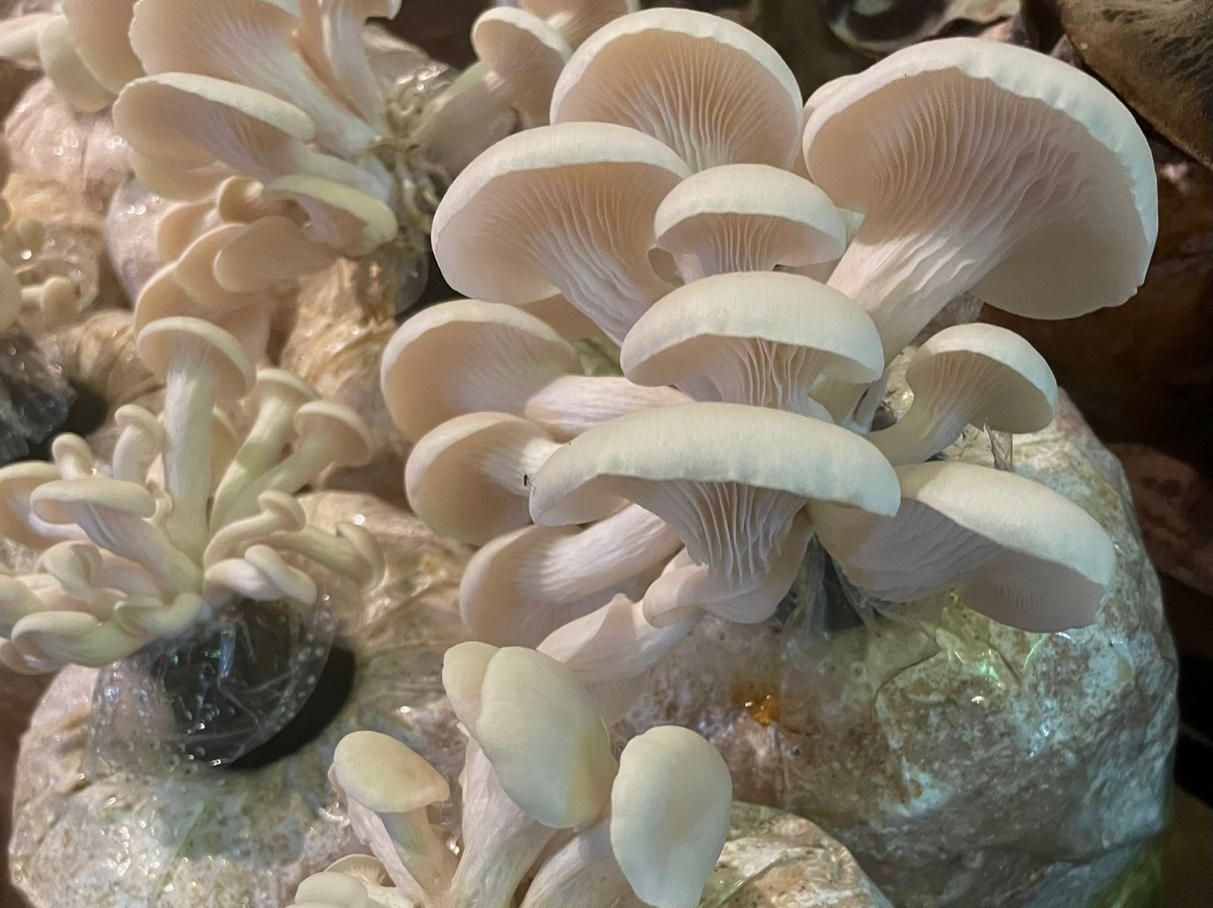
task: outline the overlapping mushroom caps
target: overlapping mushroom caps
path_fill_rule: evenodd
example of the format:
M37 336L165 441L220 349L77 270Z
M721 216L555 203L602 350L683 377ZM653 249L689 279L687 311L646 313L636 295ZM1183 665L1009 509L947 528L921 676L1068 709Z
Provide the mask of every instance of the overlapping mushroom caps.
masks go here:
M1145 142L1122 105L1091 79L1027 50L948 39L893 55L862 74L827 85L803 105L768 46L714 17L678 10L657 10L619 18L585 41L558 78L548 125L505 140L474 160L457 179L435 215L434 250L450 286L481 301L444 304L402 328L381 376L397 425L418 445L405 474L410 496L423 517L481 548L460 589L462 613L473 635L494 644L525 643L559 658L582 680L606 717L620 717L651 667L707 612L742 623L765 620L787 592L814 533L850 578L869 593L900 601L961 584L972 606L1014 626L1045 631L1090 621L1110 580L1113 555L1108 536L1075 505L1009 472L926 463L972 426L1007 432L1033 432L1050 422L1058 390L1047 363L1016 334L985 325L956 325L925 341L908 368L915 403L893 427L870 431L891 361L958 292L988 294L997 305L1057 319L1126 300L1140 280L1153 243L1154 192ZM620 343L624 384L572 375L574 350L516 310L559 297ZM407 379L448 365L458 376L429 396L410 391ZM690 397L679 404L640 396L636 385ZM532 403L559 386L563 416ZM806 112L805 169L794 159Z
M111 463L100 462L80 436L62 435L53 442L54 463L25 462L0 470L0 529L6 536L41 553L33 573L0 578L0 659L13 670L51 672L67 662L97 667L127 656L158 639L175 637L238 598L312 605L320 593L309 562L361 585L375 583L383 568L375 539L357 526L342 524L334 535L310 526L294 495L330 465L358 463L371 455L369 433L352 410L326 402L296 377L270 368L255 372L234 337L206 321L168 317L144 329L139 337L139 356L167 383L164 410L159 417L134 404L121 408L115 417L121 428ZM224 410L244 399L250 429L242 432Z
M342 739L334 755L330 778L344 797L354 830L375 855L347 858L300 884L296 905L383 906L443 905L452 908L570 908L602 908L638 902L658 908L689 908L696 905L728 835L732 788L728 770L716 750L696 733L677 727L657 727L629 741L616 762L607 728L581 684L559 661L532 650L467 642L447 651L443 684L468 737L462 784L461 840L458 861L428 817L427 808L449 798L449 785L424 759L393 738L373 732L356 732Z

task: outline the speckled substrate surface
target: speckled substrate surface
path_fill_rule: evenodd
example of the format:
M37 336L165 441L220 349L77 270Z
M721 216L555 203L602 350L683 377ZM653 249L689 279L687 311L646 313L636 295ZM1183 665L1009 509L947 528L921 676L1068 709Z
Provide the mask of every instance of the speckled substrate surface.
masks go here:
M889 908L889 903L866 876L845 847L807 820L767 808L738 803L733 806L731 834L700 902L700 908Z
M415 519L364 495L322 492L304 501L322 527L343 520L363 523L384 544L389 570L384 586L359 601L350 600L339 610L340 642L353 651L357 664L353 694L337 717L316 740L296 754L259 770L238 771L183 767L166 778L145 781L120 775L91 779L82 769L95 672L75 668L60 672L37 711L19 758L11 862L12 876L34 908L282 908L301 879L357 847L347 828L324 818L329 795L326 777L333 749L342 735L357 728L374 729L400 737L450 773L461 763L463 742L445 705L440 679L442 652L460 637L454 597L466 554L460 546L434 538Z
M715 741L733 770L737 797L810 817L849 847L871 878L902 908L1075 908L1100 902L1165 825L1176 716L1174 647L1163 618L1157 578L1144 553L1123 471L1065 398L1055 423L1043 432L1014 440L1015 470L1052 487L1090 511L1112 535L1118 556L1114 588L1093 627L1050 635L1025 633L996 624L948 598L929 635L883 620L871 632L862 626L820 637L778 620L750 628L705 621L660 669L647 696L629 718L633 730L671 721L696 728ZM975 438L950 456L990 464L990 446Z

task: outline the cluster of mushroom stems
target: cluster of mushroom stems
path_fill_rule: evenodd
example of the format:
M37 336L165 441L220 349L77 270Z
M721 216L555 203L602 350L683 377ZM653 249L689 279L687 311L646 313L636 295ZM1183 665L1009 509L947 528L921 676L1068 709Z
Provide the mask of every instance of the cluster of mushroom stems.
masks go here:
M732 789L728 768L713 747L695 732L675 726L656 727L630 740L616 761L607 726L581 682L559 661L530 649L468 642L449 649L444 659L443 684L468 741L461 781L462 807L457 850L431 822L427 809L449 799L449 782L419 755L392 737L367 730L346 735L337 746L329 778L344 798L348 821L374 856L351 856L304 881L297 890L295 908L352 908L372 904L390 908L613 908L624 905L695 908L729 832Z
M156 641L175 641L237 600L288 601L303 609L315 606L322 592L315 568L323 568L334 581L373 586L383 574L383 556L373 535L350 522L339 525L334 535L311 525L295 495L330 466L361 464L372 455L372 440L360 417L346 407L321 400L315 390L291 374L270 367L255 371L234 338L209 322L168 317L142 330L137 345L142 360L165 381L165 403L159 416L137 405L123 406L114 417L121 430L110 463L99 461L84 438L66 433L54 439L52 463L29 461L0 469L0 530L9 538L39 553L33 572L0 578L0 657L8 667L24 672L51 672L68 663L99 667L129 656ZM243 400L247 413L228 409Z

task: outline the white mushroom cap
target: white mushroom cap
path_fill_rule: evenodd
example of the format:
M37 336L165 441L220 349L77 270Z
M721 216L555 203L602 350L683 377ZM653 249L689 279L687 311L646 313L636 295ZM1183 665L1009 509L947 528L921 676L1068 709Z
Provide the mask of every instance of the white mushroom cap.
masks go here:
M521 306L559 293L617 340L646 308L670 288L653 270L647 255L653 244L653 215L661 199L689 172L685 164L663 144L634 130L604 123L568 123L522 131L497 143L475 159L453 182L434 215L432 242L435 256L449 285L465 295Z
M405 470L405 490L411 508L434 532L474 545L482 545L500 534L526 526L530 521L528 505L529 476L535 473L557 445L542 428L528 420L502 413L487 412L466 414L444 422L420 438L409 455Z
M98 80L81 57L73 40L67 18L57 17L48 20L37 33L38 56L42 69L73 107L85 112L92 113L103 110L113 99L113 94Z
M537 646L554 629L595 609L623 589L638 594L682 544L675 533L659 518L633 504L584 529L529 526L492 540L472 556L462 579L459 600L464 625L474 637L499 645Z
M1142 283L1157 234L1157 190L1152 157L1144 136L1128 110L1093 78L1061 61L1020 47L975 39L954 38L928 42L898 51L830 91L812 113L804 137L804 152L811 178L839 205L866 214L858 235L830 281L871 310L890 351L898 351L951 299L968 289L994 306L1028 317L1063 319L1126 301Z
M620 363L629 379L643 385L674 384L698 400L719 400L792 410L806 415L823 416L822 407L811 399L814 382L821 374L856 384L878 379L885 365L880 337L869 315L842 294L807 277L773 272L743 272L710 276L678 288L659 301L637 321L621 346Z
M449 800L450 790L447 780L425 760L403 743L387 735L371 731L357 731L346 735L339 741L333 755L332 773L345 794L373 812L381 814L403 814Z
M795 512L808 500L827 500L879 514L895 514L899 498L895 475L882 455L858 435L825 422L791 413L730 403L696 403L632 413L580 435L551 456L533 483L531 514L541 524L569 524L599 518L603 493L621 494L669 521L678 530L697 564L737 559L744 563L761 560L759 553L777 548Z
M820 539L851 581L874 596L899 603L912 600L958 585L967 605L1000 622L1029 631L1049 632L1090 624L1113 579L1116 561L1114 547L1106 532L1085 510L1053 490L1013 473L957 462L935 462L898 467L903 499L895 517L877 518L823 504L812 505L812 517Z
M140 331L137 345L140 358L152 372L162 379L166 378L175 361L195 363L195 368L204 368L210 371L216 383L216 396L218 400L240 400L253 388L254 370L239 345L229 333L200 319L176 317L158 319Z
M571 47L576 48L598 29L615 19L635 11L638 7L637 0L520 0L520 7L544 20L561 35Z
M75 49L92 75L112 94L117 94L126 83L143 74L142 66L130 46L128 34L135 4L130 0L62 0L62 8Z
M477 56L487 67L489 87L500 91L517 110L533 124L547 123L553 87L572 50L561 35L537 16L515 7L494 7L482 13L472 26L471 41Z
M712 168L685 179L663 199L655 215L656 244L673 255L685 281L725 272L774 270L776 266L800 267L835 261L842 256L847 240L846 222L827 194L807 180L779 168L757 164L732 164Z
M218 251L214 259L213 270L216 282L226 290L239 293L265 290L277 283L317 271L331 265L335 258L333 250L308 238L305 231L289 218L276 215L260 218L236 231Z
M367 464L375 452L375 443L365 423L357 413L347 406L323 400L305 402L296 412L294 419L297 435L305 441L313 435L323 439L328 462L342 467L358 467Z
M656 908L690 908L697 905L726 841L730 827L732 784L729 770L715 748L695 732L675 726L660 726L630 740L624 749L611 795L610 838L617 862L638 898Z
M363 186L351 186L344 180L306 174L294 174L278 178L268 183L264 191L264 198L268 203L289 198L306 211L308 222L304 231L310 240L330 246L350 256L364 255L395 237L399 229L399 224L391 207Z
M552 658L528 649L509 647L497 651L485 666L479 699L453 698L453 707L492 765L496 777L511 800L532 819L551 828L574 828L597 818L606 807L616 769L608 733L583 687L564 666Z
M61 476L57 467L49 463L32 461L13 464L0 468L0 535L22 545L39 550L64 537L58 528L42 524L31 511L30 497L34 490L47 483L59 480Z
M793 74L774 49L741 25L712 15L681 9L653 9L624 16L600 28L576 50L557 82L551 108L552 123L591 121L621 124L650 134L676 151L695 171L730 163L760 163L786 168L793 162L803 121L802 99Z
M481 692L488 665L498 651L498 647L478 641L468 641L449 648L444 655L442 674L443 687L454 711L469 733L474 735L476 722L481 712Z
M380 383L392 420L407 439L415 440L450 418L469 412L488 411L521 413L526 397L556 378L581 372L575 349L541 321L515 308L472 300L459 300L426 309L405 321L387 344L381 362Z
M936 333L915 352L906 371L906 380L915 395L910 409L894 426L873 433L868 437L895 465L926 460L956 440L965 425L986 426L998 432L1025 433L1044 429L1052 420L1057 398L1057 383L1046 361L1027 341L1012 331L993 325L977 323L951 326Z

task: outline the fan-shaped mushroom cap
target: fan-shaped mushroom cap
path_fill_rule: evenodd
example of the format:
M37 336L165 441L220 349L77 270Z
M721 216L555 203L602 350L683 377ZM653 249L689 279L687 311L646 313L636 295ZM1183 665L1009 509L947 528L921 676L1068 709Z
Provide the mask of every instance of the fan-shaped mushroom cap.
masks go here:
M128 35L134 4L131 0L63 0L62 9L77 52L93 76L112 94L117 94L126 83L143 74L142 66L130 46Z
M803 122L802 99L794 75L772 47L741 25L709 14L679 9L653 9L624 16L600 28L577 49L562 73L553 92L551 122L595 121L632 127L658 139L678 153L695 171L730 163L760 163L785 168L792 164Z
M279 215L261 217L236 231L218 251L213 262L214 277L220 287L232 292L241 293L266 290L276 283L320 270L330 265L335 257L332 249L309 239L303 229L290 219Z
M1055 491L1016 474L960 462L934 462L900 467L897 472L902 488L902 505L894 518L878 518L819 503L812 505L812 517L820 539L851 580L871 595L897 602L909 601L956 585L961 587L967 605L1001 622L1029 631L1050 632L1091 623L1115 571L1115 552L1109 536L1087 512Z
M617 862L638 898L656 908L686 908L697 904L729 834L733 784L726 764L714 747L694 731L674 726L660 726L630 740L624 749L611 795L610 838Z
M487 67L490 87L499 86L507 101L534 124L546 123L553 87L572 50L560 34L535 15L514 7L495 7L484 12L474 23L471 32L471 43L478 57Z
M534 474L557 445L543 429L528 420L502 413L481 412L466 414L444 422L423 436L411 451L405 467L405 489L412 510L438 535L448 536L473 545L482 545L500 534L528 525L529 476Z
M374 440L363 420L350 407L322 400L307 402L299 407L295 415L295 427L300 438L305 440L314 435L324 440L326 453L331 463L346 467L357 467L367 464L375 452Z
M540 320L515 308L472 300L459 300L426 309L405 321L385 347L381 365L381 386L391 418L407 439L416 440L443 422L464 413L481 411L520 412L527 396L554 379L581 371L575 349Z
M498 781L514 803L535 821L553 828L574 828L598 817L606 806L616 769L608 733L584 689L564 666L550 657L528 649L509 647L496 651L485 667L476 714L465 715L469 700L452 701L459 715L492 765Z
M392 209L374 194L373 188L365 185L350 185L344 174L339 173L333 178L304 174L296 174L280 177L267 184L263 198L268 202L287 200L297 203L307 214L308 221L305 233L310 240L339 249L349 256L364 255L392 239L398 232L399 224Z
M634 0L521 0L518 6L542 19L559 33L572 48L576 48L598 29L615 19L637 10L639 4Z
M79 54L66 17L53 17L46 22L37 33L38 57L43 70L57 88L69 101L73 107L85 112L92 113L104 109L113 99L113 94L99 82Z
M220 400L239 400L253 388L254 370L240 346L231 334L200 319L181 317L157 319L139 332L137 344L140 359L160 378L166 378L174 362L193 363L195 368L210 369L216 383L216 398Z
M531 511L536 522L553 525L585 522L600 517L604 493L622 494L675 525L697 563L716 562L722 557L742 557L778 544L795 512L808 500L828 500L878 514L895 514L899 498L895 474L882 455L858 435L823 421L786 412L729 403L695 403L636 412L590 430L559 449L548 460L533 483ZM752 551L732 552L734 545Z
M847 235L845 219L827 195L809 181L779 168L757 164L732 164L712 168L685 179L663 199L655 215L656 245L673 254L684 279L690 281L708 275L739 271L770 271L777 266L800 267L838 260L845 250Z
M498 647L477 641L469 641L449 648L443 657L442 683L453 710L470 734L474 734L475 724L481 712L481 691L488 665L498 651Z
M449 284L466 296L522 305L560 293L615 339L621 339L637 316L670 288L653 270L647 255L653 244L653 215L661 199L689 172L685 164L663 144L634 130L603 123L568 123L526 130L502 140L480 155L454 180L434 215L432 242L435 256Z
M31 494L30 500L33 513L41 519L53 524L75 524L79 507L98 508L139 518L151 518L156 512L155 496L144 487L135 483L98 477L83 479L58 480L39 485Z
M927 42L893 54L829 92L810 117L803 141L810 176L838 205L865 213L864 223L830 281L872 312L890 353L901 349L948 301L968 289L994 306L1028 317L1062 319L1126 301L1142 282L1157 233L1157 191L1151 152L1132 116L1106 88L1068 64L1023 48L975 39L954 38Z
M451 796L447 780L425 760L404 744L387 735L371 731L357 731L343 736L334 750L332 768L333 776L345 794L373 812L380 814L403 814L445 801Z
M556 628L597 608L618 592L641 581L637 594L681 545L677 536L661 519L633 504L584 529L529 526L491 540L472 557L461 581L459 603L464 625L474 637L498 645L536 646Z
M966 425L986 426L998 432L1023 433L1041 430L1052 421L1057 397L1057 383L1046 361L1027 341L1012 331L997 326L977 323L952 326L935 334L916 351L907 369L906 379L915 396L911 408L894 426L872 433L870 440L895 464L926 460L954 441Z
M880 337L869 315L842 294L807 277L773 272L743 272L710 276L680 287L660 300L636 322L621 346L620 363L628 379L644 385L674 384L698 400L719 400L792 410L804 415L825 416L823 408L811 398L813 383L820 374L859 384L878 379L885 365Z

